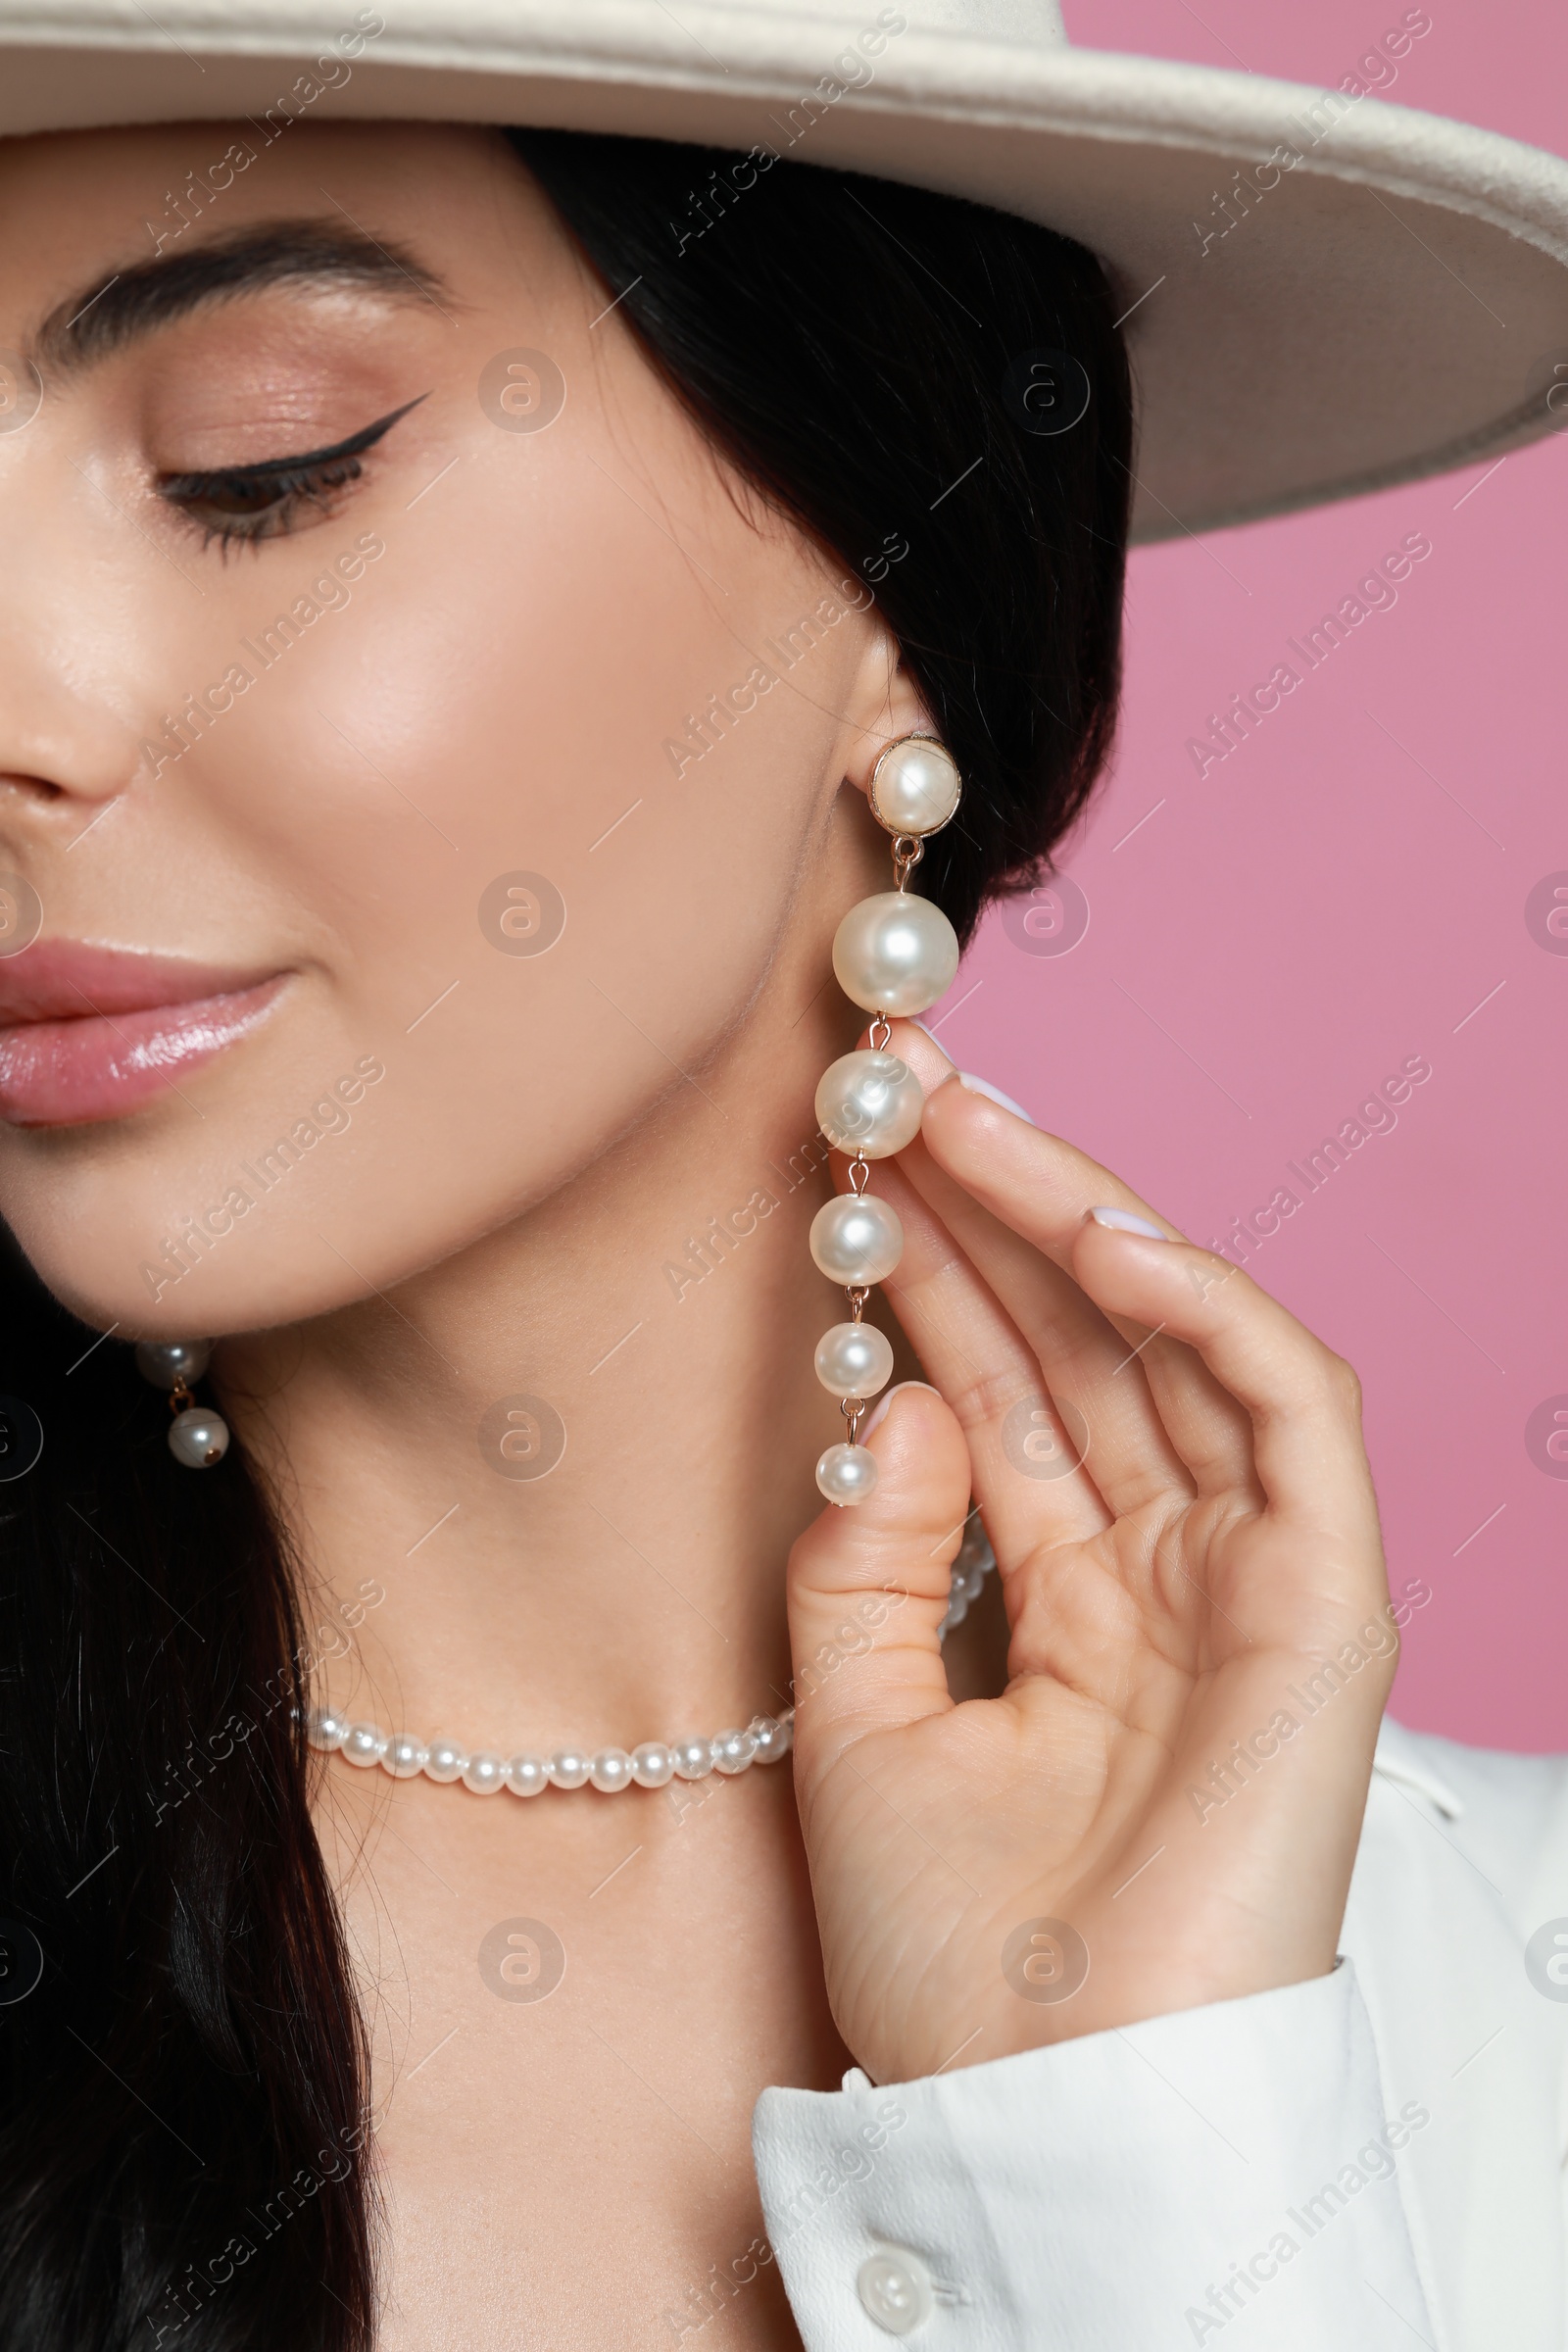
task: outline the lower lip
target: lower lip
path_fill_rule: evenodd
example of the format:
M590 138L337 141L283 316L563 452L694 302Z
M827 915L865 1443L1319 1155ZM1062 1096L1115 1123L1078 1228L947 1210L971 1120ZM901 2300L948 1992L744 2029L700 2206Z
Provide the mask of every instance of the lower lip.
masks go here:
M193 1002L99 1015L30 1021L0 1027L0 1120L22 1127L53 1127L93 1122L120 1116L178 1086L179 1081L240 1040L265 1016L281 984L281 975L256 987Z

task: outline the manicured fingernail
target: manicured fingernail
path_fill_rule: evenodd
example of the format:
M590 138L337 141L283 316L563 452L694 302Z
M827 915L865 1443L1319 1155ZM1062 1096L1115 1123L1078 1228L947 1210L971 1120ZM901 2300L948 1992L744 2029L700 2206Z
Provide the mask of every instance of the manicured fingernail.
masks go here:
M894 1398L900 1394L911 1389L923 1388L934 1394L940 1394L930 1384L919 1382L903 1382L888 1390L872 1409L863 1426L859 1442L863 1444L865 1439L877 1429L887 1414Z
M958 1072L959 1082L966 1091L979 1094L1005 1108L1030 1125L1036 1124L1025 1108L1002 1090L984 1079L971 1073Z
M1093 1220L1102 1227L1163 1241L1168 1238L1157 1226L1133 1213L1114 1206L1103 1206L1091 1209L1088 1213Z

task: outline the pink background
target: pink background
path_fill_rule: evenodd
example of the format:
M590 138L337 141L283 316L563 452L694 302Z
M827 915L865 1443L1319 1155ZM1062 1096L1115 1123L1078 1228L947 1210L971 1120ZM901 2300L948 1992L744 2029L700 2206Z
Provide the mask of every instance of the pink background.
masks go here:
M1568 956L1536 944L1524 912L1534 884L1568 867L1561 564L1568 534L1568 436L1488 466L1301 516L1139 552L1131 567L1126 722L1112 780L1062 863L1088 899L1090 927L1070 954L1026 954L993 917L939 1016L947 1050L1115 1168L1196 1238L1210 1242L1295 1178L1286 1174L1409 1055L1425 1055L1433 1075L1249 1261L1258 1278L1360 1370L1395 1590L1419 1577L1432 1595L1410 1618L1393 1710L1408 1725L1509 1749L1568 1748L1568 1476L1547 1475L1526 1449L1531 1411L1568 1390L1562 1038ZM1073 40L1333 84L1403 12L1403 0L1203 0L1200 17L1181 0L1067 0ZM1567 147L1568 21L1538 0L1427 0L1434 29L1404 58L1390 101L1450 114L1544 146ZM1434 552L1239 751L1200 781L1185 743L1411 531Z

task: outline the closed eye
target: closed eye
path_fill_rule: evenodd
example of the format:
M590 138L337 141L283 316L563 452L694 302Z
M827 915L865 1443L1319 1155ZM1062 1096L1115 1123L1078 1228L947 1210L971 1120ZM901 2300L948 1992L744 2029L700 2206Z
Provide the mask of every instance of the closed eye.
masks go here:
M164 475L159 480L159 495L202 531L204 546L217 538L222 546L279 536L291 529L301 506L312 505L324 514L333 509L334 494L361 477L361 458L428 394L408 403L339 443L321 449L245 466Z

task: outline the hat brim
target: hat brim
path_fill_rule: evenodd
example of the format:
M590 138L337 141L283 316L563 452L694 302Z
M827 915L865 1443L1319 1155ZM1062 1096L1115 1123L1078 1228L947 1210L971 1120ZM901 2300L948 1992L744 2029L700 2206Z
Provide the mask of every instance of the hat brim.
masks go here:
M55 0L47 19L0 0L0 134L246 117L280 125L292 119L394 119L564 126L771 151L809 164L852 169L980 200L1069 233L1103 257L1122 301L1140 406L1133 536L1144 541L1210 529L1377 489L1503 454L1568 422L1568 162L1494 134L1366 97L1160 61L907 26L869 58L856 42L869 22L710 3L671 13L642 0L573 0L559 10L524 10L514 0L418 0L344 59L344 18L314 0L256 0L219 13L207 0L164 0L158 19L110 17L97 0ZM323 57L343 78L301 104L297 85Z

